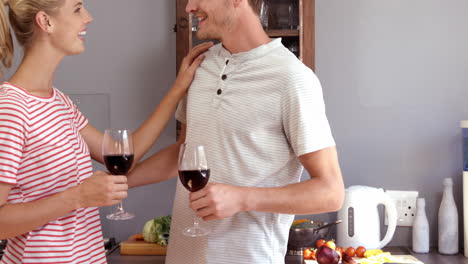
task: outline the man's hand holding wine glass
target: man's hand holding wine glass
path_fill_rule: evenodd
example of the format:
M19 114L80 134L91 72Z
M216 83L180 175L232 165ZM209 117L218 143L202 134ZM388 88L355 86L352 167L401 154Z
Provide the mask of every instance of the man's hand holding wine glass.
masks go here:
M210 171L204 146L192 143L186 143L180 145L178 166L180 183L191 193L196 192L205 187L209 180L210 175ZM193 226L187 227L183 230L183 234L187 236L195 237L207 235L212 231L207 227L203 227L199 225L198 216L194 216Z
M245 211L247 210L246 195L242 187L218 183L211 182L204 188L196 192L190 193L190 207L197 212L196 215L206 221L216 220L230 217L239 212Z

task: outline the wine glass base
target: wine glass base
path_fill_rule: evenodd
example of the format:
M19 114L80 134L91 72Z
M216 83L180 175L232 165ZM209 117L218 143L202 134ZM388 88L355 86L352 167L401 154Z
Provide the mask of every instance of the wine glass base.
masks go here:
M191 226L193 227L188 227L183 230L183 234L187 236L194 237L204 236L210 233L210 229L205 227L197 227Z
M136 216L132 213L126 212L115 212L117 213L113 213L106 216L107 219L112 220L126 220L134 218Z

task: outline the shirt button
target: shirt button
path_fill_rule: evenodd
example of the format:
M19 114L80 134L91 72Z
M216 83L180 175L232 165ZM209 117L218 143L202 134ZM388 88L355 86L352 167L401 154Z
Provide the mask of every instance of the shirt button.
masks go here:
M217 92L218 95L221 95L222 94L222 90L220 89L218 89Z
M222 80L226 80L227 79L227 75L225 74L222 75Z

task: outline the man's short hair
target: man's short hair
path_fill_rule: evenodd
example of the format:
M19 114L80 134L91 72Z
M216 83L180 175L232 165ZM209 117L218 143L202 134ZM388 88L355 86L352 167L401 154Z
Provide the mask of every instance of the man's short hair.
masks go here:
M248 1L250 5L253 9L256 14L259 15L260 13L261 6L264 0L248 0Z

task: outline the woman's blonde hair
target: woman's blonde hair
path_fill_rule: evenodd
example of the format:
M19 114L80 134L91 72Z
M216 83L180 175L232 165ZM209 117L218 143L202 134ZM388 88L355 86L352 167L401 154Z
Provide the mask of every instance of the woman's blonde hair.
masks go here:
M14 51L12 38L8 24L5 7L2 0L2 2L0 2L0 24L1 22L0 29L0 59L3 65L8 68L11 66L13 54ZM4 67L0 67L0 77L2 77L2 68Z
M17 39L21 46L26 47L30 44L35 32L36 14L41 11L52 14L62 5L65 0L1 0L4 2L0 2L0 20L1 24L0 29L0 59L5 67L10 67L12 62L13 54L14 50L12 38L4 3L9 6L9 11L8 15L10 23ZM0 77L1 75L1 68L0 70Z

